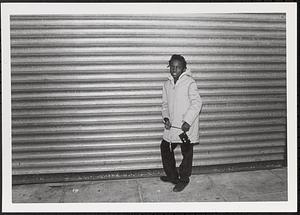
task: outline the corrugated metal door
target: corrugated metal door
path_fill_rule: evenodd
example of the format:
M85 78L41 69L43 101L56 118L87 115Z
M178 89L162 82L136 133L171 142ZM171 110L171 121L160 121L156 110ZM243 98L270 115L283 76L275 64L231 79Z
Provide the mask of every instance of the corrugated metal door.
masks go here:
M285 156L286 134L286 35L285 14L195 14L191 15L154 15L150 17L139 15L51 16L11 16L12 85L12 153L13 175L30 174L105 171L162 168L159 147L163 130L161 115L161 101L162 85L168 74L167 63L171 55L177 53L185 56L197 82L204 104L200 119L201 144L195 147L194 162L195 166L262 161L283 160ZM179 149L176 153L180 157Z

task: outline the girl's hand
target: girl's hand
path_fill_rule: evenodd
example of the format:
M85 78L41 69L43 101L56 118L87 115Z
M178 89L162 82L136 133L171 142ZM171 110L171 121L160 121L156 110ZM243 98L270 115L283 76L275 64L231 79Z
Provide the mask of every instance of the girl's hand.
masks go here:
M171 127L171 124L168 118L165 118L164 121L165 127L168 131Z
M185 132L189 131L190 127L190 125L186 122L184 122L181 127L181 129Z

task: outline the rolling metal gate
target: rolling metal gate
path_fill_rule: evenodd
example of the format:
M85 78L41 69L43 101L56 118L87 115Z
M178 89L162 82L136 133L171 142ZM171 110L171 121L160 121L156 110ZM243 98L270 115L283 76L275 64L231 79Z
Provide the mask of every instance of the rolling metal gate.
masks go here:
M185 56L197 82L204 104L200 119L201 143L194 148L194 166L242 163L246 162L283 160L286 155L286 33L285 14L189 14L185 15L154 15L150 17L141 15L49 16L11 16L12 85L12 155L13 175L55 173L63 173L149 169L162 168L159 147L163 130L161 115L161 101L162 85L168 74L167 63L171 54L177 53ZM176 155L180 157L180 149Z

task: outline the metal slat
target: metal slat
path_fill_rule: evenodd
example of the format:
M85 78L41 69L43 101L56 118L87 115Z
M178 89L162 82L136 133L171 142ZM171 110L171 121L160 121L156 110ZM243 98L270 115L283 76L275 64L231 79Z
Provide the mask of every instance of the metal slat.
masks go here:
M30 101L28 100L51 99L56 99L58 100L70 98L80 99L81 98L97 98L102 99L109 98L113 99L114 98L132 98L136 97L137 98L141 97L146 98L160 98L162 93L161 90L153 90L150 89L146 90L139 90L131 91L133 90L124 91L126 90L120 91L96 91L88 92L90 91L67 92L53 92L49 93L49 92L43 93L45 92L25 93L17 93L11 97L15 101L19 100L23 100ZM285 94L285 87L277 87L277 89L261 88L257 88L227 89L203 89L199 90L201 95L205 96L222 95L258 95L281 94Z
M15 155L13 159L16 161L21 159L24 160L29 161L37 159L49 159L80 158L101 157L104 153L106 156L106 158L113 158L118 159L118 157L126 155L138 156L142 157L146 154L151 155L159 154L159 149L157 145L150 148L143 148L139 144L136 148L124 149L119 149L117 148L113 149L109 149L95 148L92 150L76 150L52 151L44 153L40 153L39 151L35 152L27 153L29 152L18 153L18 155ZM195 153L204 154L209 154L213 156L221 152L230 152L231 149L236 152L240 150L242 151L249 150L265 150L268 148L276 148L281 149L283 145L282 144L282 140L274 140L269 142L265 141L258 144L257 142L248 142L241 144L228 144L224 146L209 146L201 145L201 148L196 148ZM252 151L248 153L253 153Z
M247 162L260 161L267 161L282 160L284 159L282 153L274 153L272 154L268 154L268 156L262 155L237 156L209 159L203 159L199 160L194 159L193 165L197 166L218 165L225 164L223 163L231 164ZM91 172L95 172L99 171L99 164L92 165L90 163L89 165L75 166L77 165L71 166L67 166L55 167L55 169L52 167L39 167L35 168L31 167L27 168L28 167L23 167L12 172L14 175L19 174L19 175L26 174L36 174L36 172L41 172L47 174L47 173L52 174L58 173L75 172L84 172L88 171ZM146 160L146 162L137 162L127 163L129 162L122 163L122 162L109 165L102 165L101 171L111 171L139 169L152 169L161 168L161 162L159 158L155 160Z
M104 116L91 116L69 117L65 116L65 117L38 118L23 118L15 119L13 125L16 129L26 126L26 128L34 127L49 126L57 126L64 125L62 126L75 125L89 125L108 124L108 125L117 123L122 124L132 123L137 122L152 122L161 123L161 117L158 115L159 111L148 114L146 114L147 112L143 115L140 113L120 114L118 115L114 113L108 113ZM236 112L225 112L221 110L217 113L203 113L200 117L200 121L210 121L236 119L260 119L266 117L273 118L286 117L286 112L279 110L269 109L262 111L238 111L238 108Z
M138 90L145 90L149 89L156 90L161 90L163 82L159 81L148 84L144 81L136 83L125 82L127 83L117 82L111 83L107 82L101 83L85 83L81 84L77 83L71 83L67 84L61 83L51 83L46 85L41 83L29 84L14 84L11 88L12 92L16 93L35 93L38 89L40 93L44 92L48 92L79 91L104 91L111 90L109 91ZM236 80L224 82L220 80L210 81L197 81L198 87L200 90L205 89L221 89L219 88L227 89L244 87L247 88L253 88L257 87L261 88L278 87L285 87L285 83L280 80L252 80L246 81L240 80Z
M14 29L63 29L73 28L80 29L110 28L125 29L131 28L135 29L144 28L146 27L152 29L152 28L157 29L163 28L170 29L176 28L183 29L223 29L228 29L239 30L248 29L265 31L270 30L285 30L285 23L281 22L270 22L266 23L262 22L233 22L215 21L187 20L189 21L181 20L176 20L176 22L173 20L159 20L151 19L153 20L123 19L114 20L116 19L107 20L109 19L87 20L46 20L40 19L42 20L30 20L30 23L26 20L11 20L11 28Z
M96 64L116 64L114 65L123 64L154 64L152 63L164 64L165 60L163 59L168 59L169 56L157 56L150 55L146 56L53 56L15 57L12 58L12 64L15 65L25 66L30 65L45 65L49 64L53 65L58 64ZM224 56L220 55L220 56L214 55L216 56L190 56L189 61L194 63L201 64L206 64L210 63L214 64L219 63L254 63L282 63L286 62L285 56Z
M154 45L158 47L172 46L182 46L182 40L186 38L63 38L59 39L45 38L38 39L34 38L32 39L15 39L11 40L12 47L57 47L55 46L62 47L75 47L82 46L87 47L91 46L112 47L126 47L135 46L146 47ZM285 47L285 41L272 39L262 39L258 40L248 39L243 39L243 41L238 40L235 38L232 39L228 38L224 39L214 38L199 38L189 38L184 45L187 46L201 47L202 46L227 46L234 47L238 46L249 47Z
M69 141L67 142L89 140L96 139L94 140L104 141L111 138L118 139L118 140L122 138L126 139L143 138L162 138L162 128L156 127L148 127L150 128L129 129L120 131L117 133L112 130L108 130L104 132L85 132L81 133L73 132L75 133L53 134L31 134L23 135L19 136L15 135L12 138L15 143L26 143L49 142L58 142ZM269 126L259 125L261 126L239 127L230 127L204 128L200 128L200 135L202 136L209 137L217 135L220 136L228 136L237 134L237 133L241 135L276 132L285 132L285 125L267 125Z
M16 151L23 152L46 151L50 152L51 151L77 150L96 149L101 149L105 150L110 149L114 150L115 149L131 148L142 147L146 148L153 147L157 147L159 143L158 139L154 138L142 141L138 140L107 140L104 144L99 144L98 141L94 141L76 142L69 143L68 145L62 144L60 142L52 143L38 143L32 144L30 143L26 144L22 143L13 145L13 149ZM284 132L272 132L267 135L263 134L244 135L226 136L205 137L201 138L200 147L196 147L195 150L204 150L208 147L211 148L228 147L231 145L236 145L236 147L242 146L251 142L253 143L249 146L256 145L252 147L262 144L260 143L270 141L270 145L278 141L283 144L282 140L286 138Z
M25 56L40 56L44 55L49 56L59 56L70 55L75 56L82 55L88 56L92 55L111 56L125 56L132 55L130 56L151 55L170 55L170 53L181 53L185 55L251 55L285 55L286 50L282 47L246 47L242 48L238 47L226 47L221 45L218 47L187 47L183 46L177 47L167 47L169 46L161 47L107 47L46 47L40 48L36 47L26 48L16 48L16 47L11 50L12 56L18 55Z
M147 152L142 152L142 154L147 156L140 156L132 151L129 157L128 152L121 155L119 154L117 159L114 157L101 157L97 155L90 157L82 155L85 153L78 153L78 157L67 157L63 156L59 158L52 159L48 158L43 159L39 158L40 163L33 159L29 160L25 160L23 159L21 164L18 160L13 161L13 166L16 167L20 166L27 167L46 167L50 165L54 167L77 165L75 166L87 165L91 164L92 165L105 165L106 162L113 164L125 162L123 163L127 163L141 162L145 163L153 161L156 162L160 160L160 156L156 156L158 155L158 149L156 154L149 150L145 151ZM282 147L274 147L265 149L264 148L240 150L234 150L235 154L234 156L232 154L232 150L226 151L220 151L212 154L204 153L199 153L195 154L195 160L204 159L204 160L209 159L220 158L225 157L244 156L256 155L260 153L268 153L272 154L277 153L282 153L283 151ZM177 157L181 156L177 152Z
M155 16L144 15L142 14L135 14L134 16L126 15L126 20L183 20L181 19L188 20L217 20L225 22L226 21L232 22L233 21L237 22L241 21L246 22L285 22L285 13L266 13L268 14L260 13L200 13L198 14L155 14ZM106 19L123 20L125 15L121 14L112 14L98 15L92 14L94 15L54 15L56 16L50 15L25 15L11 16L11 21L24 20L30 21L35 20L77 20L75 21L82 20L108 20Z
M163 126L161 122L161 88L168 74L167 63L172 53L179 53L185 56L196 80L204 104L200 117L200 144L194 148L194 166L262 161L283 160L285 156L286 134L286 34L285 14L205 14L179 15L106 15L84 16L52 15L11 16L12 90L12 155L14 175L30 174L86 172L161 168L159 146L162 136ZM180 159L180 151L176 149L176 156Z
M144 105L140 103L135 105L127 104L125 108L120 102L119 105L102 103L97 101L78 101L65 101L64 103L56 100L55 104L46 101L32 102L14 101L13 116L15 117L23 115L21 111L27 109L31 109L31 111L40 111L37 109L47 109L51 110L60 109L68 109L69 113L92 113L88 110L93 108L96 114L102 115L111 114L115 114L116 116L123 115L127 115L131 113L141 113L146 114L147 112L154 113L158 115L161 110L160 104L161 100L158 100L157 103L152 101ZM213 113L218 113L221 111L238 111L247 110L254 111L266 109L266 110L273 109L284 109L286 105L284 104L285 100L279 97L278 101L267 101L261 104L260 101L248 103L247 101L243 103L236 104L231 101L225 104L222 104L223 102L208 104L207 99L205 100L207 104L202 108L202 113L206 112ZM28 114L30 110L26 110ZM25 112L24 111L24 116L26 117ZM96 107L99 111L95 110Z
M162 32L161 29L60 29L58 32L57 29L18 29L16 30L12 29L11 32L11 39L46 38L109 38L113 37L116 38L155 38L157 37L162 38L166 37L173 38L227 38L234 38L238 39L243 38L251 38L254 36L257 38L265 38L278 39L285 40L285 32L281 31L256 31L250 30L236 31L221 29L196 29L187 32L185 29L165 29Z
M147 129L152 130L156 129L162 131L163 127L160 119L155 122L139 120L130 122L124 123L120 123L116 121L110 124L108 123L97 125L98 124L90 125L78 125L70 126L66 125L53 127L52 126L48 127L47 126L35 128L15 128L12 134L17 136L18 135L27 135L40 134L44 135L49 134L55 134L84 133L90 133L88 132L97 133L115 132L132 131L137 131ZM203 121L201 124L202 129L212 128L229 127L240 127L247 126L266 125L281 124L285 123L285 118L275 118L273 119L253 119L231 120L223 120Z
M230 164L240 163L247 162L253 162L253 160L257 161L267 161L280 160L284 159L281 153L274 153L267 156L256 155L244 156L239 156L220 158L216 158L209 160L210 159L202 160L198 160L198 159L193 162L193 165L201 166L212 165L220 165L225 163ZM90 165L76 166L71 167L69 166L65 166L53 168L45 167L41 167L35 168L31 167L27 168L27 166L12 172L15 176L17 172L19 175L26 174L36 174L36 172L42 172L46 174L49 173L53 174L57 173L76 172L84 172L88 171L91 172L95 172L99 171L99 164L94 165L88 164ZM157 160L143 163L144 162L122 163L122 162L110 165L109 166L105 165L102 166L101 171L113 171L133 169L152 169L161 168L161 162L158 158Z
M15 81L26 81L43 79L69 81L91 79L101 80L107 78L121 81L122 79L137 80L146 80L143 78L148 78L151 80L163 80L167 75L167 70L166 65L158 64L149 64L141 65L143 64L121 65L56 65L50 66L46 65L34 66L11 66L15 73L12 77ZM251 72L249 75L260 77L260 76L265 76L272 72L280 72L280 76L286 68L284 64L243 64L234 63L230 64L219 64L213 65L209 63L207 64L197 64L191 63L190 69L195 72L194 77L197 78L203 78L213 76L223 76L227 75L235 78L234 74L238 75L243 72ZM75 76L73 74L69 74L72 70L74 74L80 73ZM220 72L227 72L227 74L223 74ZM267 74L261 73L269 71ZM255 74L255 72L260 72L260 74ZM40 77L36 76L40 73ZM213 72L219 72L216 74ZM203 74L199 72L203 72Z

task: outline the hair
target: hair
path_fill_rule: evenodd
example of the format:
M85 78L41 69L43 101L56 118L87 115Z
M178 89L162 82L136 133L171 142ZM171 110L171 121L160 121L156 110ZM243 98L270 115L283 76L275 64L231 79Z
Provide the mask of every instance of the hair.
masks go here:
M182 55L174 54L171 56L171 60L170 58L168 68L173 60L177 60L181 62L185 70L186 68L187 63L185 59Z

